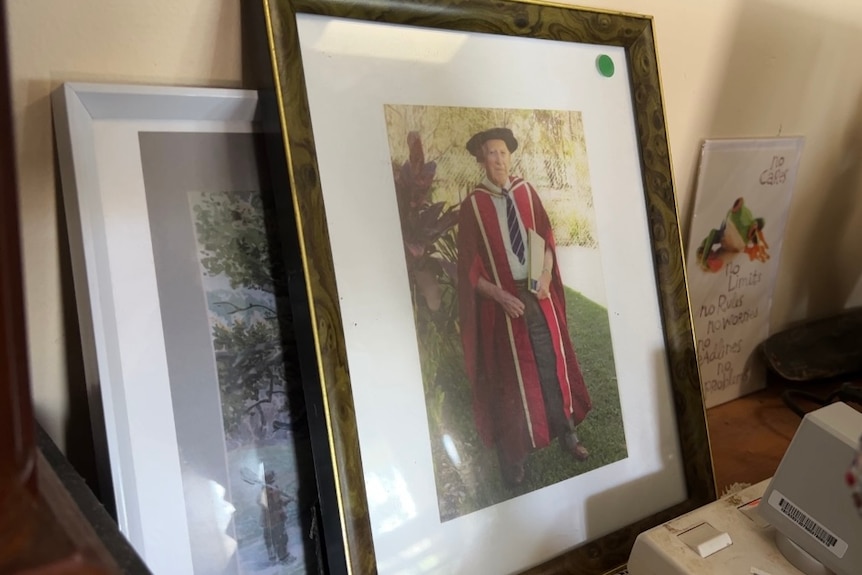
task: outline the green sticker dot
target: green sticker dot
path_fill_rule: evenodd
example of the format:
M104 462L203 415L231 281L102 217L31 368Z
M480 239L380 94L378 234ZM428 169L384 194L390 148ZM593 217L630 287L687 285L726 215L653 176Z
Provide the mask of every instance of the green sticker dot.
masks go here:
M615 69L614 63L610 56L604 54L599 56L596 61L597 68L601 75L608 78L613 76Z

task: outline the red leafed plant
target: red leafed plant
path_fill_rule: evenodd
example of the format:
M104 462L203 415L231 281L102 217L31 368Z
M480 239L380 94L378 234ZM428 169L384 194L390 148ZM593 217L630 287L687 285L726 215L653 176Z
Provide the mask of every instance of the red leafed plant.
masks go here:
M393 164L394 177L408 271L415 299L422 298L430 311L437 311L441 306L443 290L442 281L447 279L454 283L457 256L454 241L454 227L458 220L458 206L448 206L443 201L433 202L431 196L437 167L436 162L426 162L421 137L418 132L409 132L407 136L409 159L400 166Z

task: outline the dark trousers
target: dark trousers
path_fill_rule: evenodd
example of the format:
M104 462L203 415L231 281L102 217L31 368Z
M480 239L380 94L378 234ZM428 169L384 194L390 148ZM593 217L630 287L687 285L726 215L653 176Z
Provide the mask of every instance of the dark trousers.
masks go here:
M519 286L517 296L525 305L525 317L532 349L537 365L540 383L549 430L551 437L566 437L574 433L575 427L570 418L564 411L561 388L557 372L557 359L550 330L537 298L534 293L529 292L525 284ZM524 461L506 461L503 453L499 453L501 459L501 463L507 466L520 465Z
M574 430L571 420L564 412L561 388L557 372L557 359L547 322L536 296L527 290L526 286L519 287L518 297L525 305L525 317L534 356L536 360L545 407L551 436L561 436Z

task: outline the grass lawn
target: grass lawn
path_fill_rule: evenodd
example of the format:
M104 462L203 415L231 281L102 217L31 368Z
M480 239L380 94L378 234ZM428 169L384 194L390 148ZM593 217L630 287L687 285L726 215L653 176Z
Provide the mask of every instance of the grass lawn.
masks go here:
M570 333L594 408L578 428L579 437L592 454L587 461L577 462L561 450L556 439L548 447L532 453L526 461L526 480L516 488L505 487L501 479L495 450L486 448L477 436L473 422L470 388L462 369L462 357L442 363L436 384L443 391L444 417L437 430L435 422L428 418L434 443L432 447L441 519L451 519L558 482L625 458L627 454L608 318L606 309L566 287L567 315ZM453 463L451 454L454 445L459 465ZM448 436L449 452L443 443L442 436Z

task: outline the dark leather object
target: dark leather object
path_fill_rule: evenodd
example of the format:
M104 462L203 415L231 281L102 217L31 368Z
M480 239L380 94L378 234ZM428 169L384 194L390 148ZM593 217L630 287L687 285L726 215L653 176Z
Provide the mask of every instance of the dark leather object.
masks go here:
M786 380L797 381L833 380L837 378L846 378L862 374L862 307L848 309L833 316L804 323L770 336L763 344L763 352L769 367Z

